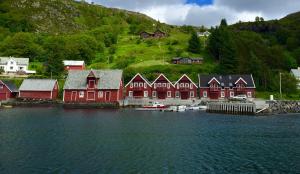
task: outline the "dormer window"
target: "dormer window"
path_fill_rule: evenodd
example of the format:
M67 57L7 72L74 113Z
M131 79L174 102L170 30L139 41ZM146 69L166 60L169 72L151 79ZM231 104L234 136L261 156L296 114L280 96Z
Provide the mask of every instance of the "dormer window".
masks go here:
M14 64L14 62L12 61L10 61L10 64Z

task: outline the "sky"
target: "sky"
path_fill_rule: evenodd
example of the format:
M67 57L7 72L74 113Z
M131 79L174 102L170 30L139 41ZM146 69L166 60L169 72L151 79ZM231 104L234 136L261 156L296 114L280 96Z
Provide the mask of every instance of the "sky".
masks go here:
M190 25L199 26L203 25L207 27L215 26L219 24L221 19L225 18L229 24L235 23L239 21L254 21L256 16L262 17L266 20L281 18L291 13L300 11L300 0L87 0L88 2L92 2L109 7L119 8L143 13L155 19L168 24L179 25Z

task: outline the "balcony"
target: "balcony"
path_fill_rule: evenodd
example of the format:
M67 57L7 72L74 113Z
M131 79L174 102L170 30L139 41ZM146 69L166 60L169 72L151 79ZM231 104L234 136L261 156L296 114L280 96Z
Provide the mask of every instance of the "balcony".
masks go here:
M218 92L222 89L221 88L213 87L214 88L210 88L209 91L212 92Z
M147 90L146 89L146 87L145 89L143 85L143 87L137 86L136 87L132 87L131 89L137 91Z

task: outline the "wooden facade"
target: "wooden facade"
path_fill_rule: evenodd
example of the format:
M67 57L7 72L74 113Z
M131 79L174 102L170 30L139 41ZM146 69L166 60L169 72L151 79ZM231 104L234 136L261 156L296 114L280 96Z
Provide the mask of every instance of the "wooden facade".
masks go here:
M160 38L167 37L167 33L164 32L160 30L156 30L154 33L150 33L150 32L143 31L140 33L140 37L143 39L152 38Z
M174 84L175 86L175 98L179 98L183 100L192 99L196 99L197 97L198 86L185 74Z
M152 85L152 98L162 99L173 98L175 97L175 88L171 81L164 75L162 74L160 74L153 82L151 85Z
M152 87L148 80L140 74L138 73L129 81L125 87L126 95L127 97L132 98L150 98L152 93Z
M13 83L6 81L4 81L0 80L0 101L3 101L8 100L14 98L16 98L18 93L18 91L16 87Z

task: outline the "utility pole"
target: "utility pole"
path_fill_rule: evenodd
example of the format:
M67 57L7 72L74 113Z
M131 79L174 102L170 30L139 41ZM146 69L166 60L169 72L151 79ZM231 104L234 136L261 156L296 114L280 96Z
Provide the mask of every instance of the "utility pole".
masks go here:
M280 98L282 101L282 78L281 77L282 73L280 73Z

